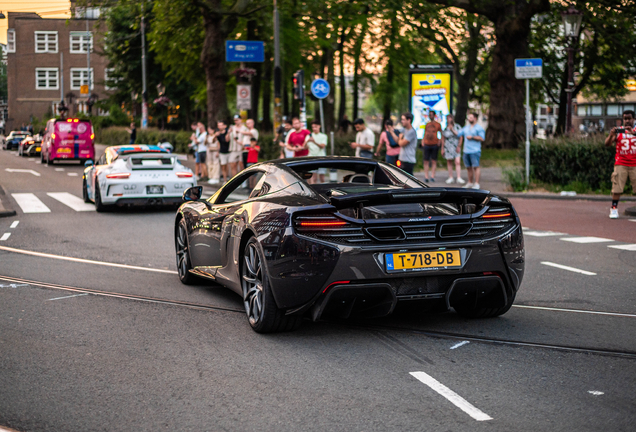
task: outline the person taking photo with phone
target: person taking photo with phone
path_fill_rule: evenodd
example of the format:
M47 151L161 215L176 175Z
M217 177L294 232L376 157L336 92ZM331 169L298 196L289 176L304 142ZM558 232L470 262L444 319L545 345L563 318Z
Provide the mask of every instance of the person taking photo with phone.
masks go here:
M627 179L629 177L633 193L636 193L636 137L634 127L635 114L633 110L625 110L623 113L623 126L612 128L609 134L605 141L605 146L615 146L616 150L614 171L611 176L612 188L612 203L609 218L614 219L619 219L618 204L620 197L624 190Z

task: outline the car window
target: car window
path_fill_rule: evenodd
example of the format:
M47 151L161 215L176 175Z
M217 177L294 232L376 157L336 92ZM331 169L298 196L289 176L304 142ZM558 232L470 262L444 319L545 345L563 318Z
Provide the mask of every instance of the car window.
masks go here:
M258 187L262 187L263 171L252 171L234 180L223 189L215 201L215 204L225 204L245 200L251 197L258 196Z

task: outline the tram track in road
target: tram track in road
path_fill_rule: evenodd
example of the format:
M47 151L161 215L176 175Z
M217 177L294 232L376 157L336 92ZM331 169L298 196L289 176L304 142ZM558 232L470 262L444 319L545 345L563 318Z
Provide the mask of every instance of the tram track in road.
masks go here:
M358 322L352 322L336 320L322 320L332 325L375 332L388 331L418 335L433 338L439 338L488 344L553 350L565 352L582 353L625 358L636 360L636 351L604 349L582 346L533 342L514 339L496 338L485 336L479 336L463 333L436 331L393 325L362 324ZM53 283L36 281L20 278L0 275L0 281L8 282L14 284L26 285L77 293L83 293L106 297L183 307L198 310L217 311L237 313L245 313L243 309L237 309L191 302L165 299L100 290L70 286Z

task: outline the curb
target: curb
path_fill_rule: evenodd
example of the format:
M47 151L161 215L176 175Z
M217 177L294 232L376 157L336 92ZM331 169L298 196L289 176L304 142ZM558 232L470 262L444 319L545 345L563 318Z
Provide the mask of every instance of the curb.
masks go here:
M624 214L628 216L636 216L636 207L629 207L631 208L627 208L624 210Z
M586 195L564 196L553 194L530 193L508 192L492 192L498 195L508 198L542 199L561 200L578 201L582 200L591 201L596 201L611 202L611 197L609 196ZM636 197L622 197L619 201L630 202L636 202Z
M15 216L16 215L16 211L10 209L6 209L3 204L3 197L6 197L6 194L2 186L0 186L0 218L7 217Z

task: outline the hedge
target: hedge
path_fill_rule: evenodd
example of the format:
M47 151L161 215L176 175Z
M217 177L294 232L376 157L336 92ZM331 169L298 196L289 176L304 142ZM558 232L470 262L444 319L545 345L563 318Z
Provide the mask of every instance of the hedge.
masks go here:
M138 128L136 144L156 144L165 140L171 143L174 147L176 153L187 153L190 140L191 132L185 131L162 131L155 128L151 128L144 130ZM124 127L109 127L96 130L96 142L107 145L123 145L129 143L129 135ZM278 144L273 142L274 135L271 133L263 133L259 135L259 144L261 147L261 154L258 160L266 160L277 159L280 154L280 148ZM350 142L355 141L355 136L351 134L349 135L335 135L335 155L354 155L355 151L350 146ZM327 148L327 153L330 154L331 148L331 143Z
M615 147L605 147L603 136L590 141L560 139L560 140L535 141L530 144L531 167L531 178L545 183L560 185L576 183L584 184L595 190L607 187L614 167ZM525 159L525 150L521 156Z

